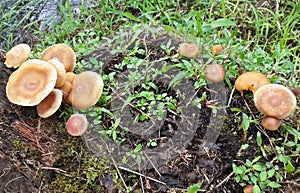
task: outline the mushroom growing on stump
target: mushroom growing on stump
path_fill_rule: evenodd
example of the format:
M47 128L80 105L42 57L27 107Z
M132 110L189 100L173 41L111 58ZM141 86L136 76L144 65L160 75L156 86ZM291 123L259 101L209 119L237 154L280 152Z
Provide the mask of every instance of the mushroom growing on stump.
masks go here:
M100 97L102 93L103 89L103 81L100 75L94 72L90 71L85 71L75 76L75 78L73 82L72 89L70 93L68 98L68 102L74 107L79 110L85 109L91 106L96 104Z
M235 89L241 93L242 96L244 90L251 90L254 94L256 90L260 87L267 84L270 84L270 82L268 78L263 74L259 72L245 72L238 77L235 82Z
M10 68L11 67L16 68L18 67L29 58L31 49L29 45L25 44L18 44L9 50L6 55L6 59L4 64L8 67Z
M18 105L25 106L34 106L40 103L44 98L48 96L55 86L57 78L57 73L54 67L47 62L41 60L35 59L31 59L33 60L28 60L23 63L16 71L11 74L8 80L6 87L6 94L10 102Z
M57 76L56 87L60 87L61 86L65 83L66 79L66 72L63 64L57 59L53 58L46 62L48 62L55 68L57 72Z
M274 117L278 119L283 119L287 117L292 113L293 113L296 107L296 102L297 104L296 98L292 91L284 86L279 84L267 84L257 89L254 95L254 102L257 109L262 113L268 116Z
M281 124L281 120L274 117L267 116L265 117L261 120L262 127L263 126L265 129L273 131L278 130L278 128L279 128Z
M67 73L68 72L73 71L75 66L76 61L76 57L75 53L72 48L64 44L55 44L45 49L42 53L40 59L43 60L47 61L54 58L58 59L64 66Z
M198 56L199 50L199 46L196 44L185 43L181 43L179 46L178 51L179 49L179 53L187 57L193 58Z
M67 132L72 136L79 136L83 135L86 131L88 127L88 122L86 116L82 114L74 114L67 120L66 124Z
M217 83L223 81L225 78L226 74L225 70L223 66L219 64L210 64L205 67L205 76L208 81L212 83Z
M52 115L58 110L61 105L63 97L63 94L61 90L57 89L53 89L51 93L40 103L37 106L37 111L39 116L43 118L46 118L51 116Z

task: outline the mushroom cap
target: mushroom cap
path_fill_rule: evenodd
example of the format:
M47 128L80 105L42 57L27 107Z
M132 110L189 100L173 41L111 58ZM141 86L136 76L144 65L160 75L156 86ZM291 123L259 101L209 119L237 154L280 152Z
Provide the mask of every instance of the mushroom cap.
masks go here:
M279 128L281 124L281 120L274 117L267 116L265 117L261 120L262 127L263 126L265 129L273 131L278 130L278 128Z
M211 50L212 54L216 56L220 54L223 49L224 48L220 45L213 45L211 48Z
M76 74L72 72L67 72L66 75L66 81L70 82L72 84L74 79L76 75Z
M98 74L94 72L90 71L85 71L75 76L75 78L73 82L72 89L69 95L68 100L69 103L78 110L85 109L97 103L102 93L103 89L103 82L102 77Z
M219 64L210 64L205 67L205 76L208 81L212 83L217 83L223 81L225 78L226 74L225 70L223 66Z
M46 48L42 53L40 59L43 60L47 61L51 59L56 58L64 65L66 72L68 72L73 71L75 66L76 60L76 56L74 51L72 48L65 44L55 44L51 46Z
M88 127L88 122L86 116L82 114L74 114L67 120L66 124L67 132L72 136L79 136L83 135L86 131Z
M187 57L193 58L198 56L199 50L199 45L192 43L181 43L178 48L178 49L180 53L181 54Z
M61 87L58 88L63 92L63 98L66 100L68 97L72 89L72 84L70 82L66 81L65 82Z
M235 89L238 90L243 96L243 90L251 90L254 94L256 90L260 87L267 84L270 84L270 80L263 74L259 72L245 72L238 77L235 82Z
M9 50L6 55L5 65L10 68L11 67L16 68L18 67L29 58L31 49L29 45L27 44L18 44Z
M56 87L59 87L63 85L66 80L66 72L64 66L58 59L54 58L47 61L48 62L55 68L57 72L57 76Z
M291 90L284 86L279 84L267 84L257 89L254 95L254 102L257 109L264 114L268 116L274 117L278 119L283 119L289 116L289 115L295 111L297 101L295 96Z
M8 82L6 86L6 94L10 102L18 105L25 106L34 106L40 103L44 98L48 96L55 86L57 77L56 69L48 63L48 62L36 59L32 59L26 61L15 71L9 76Z
M53 89L51 93L40 103L37 106L37 112L40 117L45 118L46 118L54 114L59 108L61 106L63 95L62 91L58 89Z

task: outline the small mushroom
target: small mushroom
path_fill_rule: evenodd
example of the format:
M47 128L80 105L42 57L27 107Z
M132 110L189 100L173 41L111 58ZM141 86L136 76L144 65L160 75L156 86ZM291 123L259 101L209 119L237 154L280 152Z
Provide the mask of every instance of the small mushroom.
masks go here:
M246 193L253 193L254 192L253 187L253 185L249 184L247 185L243 188L243 192Z
M51 93L40 103L37 106L37 112L40 117L45 118L49 117L55 113L59 108L61 106L63 95L62 91L58 89L53 89Z
M296 98L292 91L284 86L279 84L267 84L257 89L254 95L254 103L257 109L262 113L268 116L274 117L278 119L283 119L287 117L292 113L293 113L296 107L296 102L297 104Z
M226 74L225 70L223 66L219 64L210 64L205 67L205 76L208 81L212 83L217 83L223 81L225 78Z
M27 44L18 44L9 50L6 54L6 56L5 65L10 68L11 67L16 68L18 67L29 58L31 49L29 45Z
M82 114L74 114L67 120L66 124L67 132L72 136L80 136L84 134L88 128L88 122L86 116Z
M260 87L267 84L270 84L270 80L263 74L259 72L245 72L238 77L235 82L235 89L241 93L242 96L244 90L251 90L254 94L256 90Z
M279 128L281 124L281 120L274 117L267 116L265 117L261 120L262 127L263 126L265 129L273 131L278 130L278 128Z
M68 100L69 103L78 110L85 109L97 103L102 93L103 89L103 81L100 75L94 72L90 71L85 71L75 76L75 78L73 82L72 89L69 95Z
M224 48L220 45L213 45L211 48L211 50L212 54L216 56L220 54L223 49Z
M64 66L58 59L54 58L47 61L48 62L55 68L57 72L57 76L56 87L60 87L65 83L66 79L66 72Z
M63 99L65 99L65 101L68 97L72 89L72 84L70 82L66 81L65 82L61 87L58 88L63 92Z
M36 59L32 59L26 61L15 71L11 74L8 80L6 87L6 94L10 102L18 105L25 106L34 106L40 103L44 98L48 96L55 86L57 77L57 73L54 67L49 64L48 62Z
M72 84L74 79L76 75L76 74L72 72L67 72L66 75L66 81L70 82Z
M65 44L55 44L45 49L42 53L40 59L43 60L47 61L54 58L58 59L64 65L66 72L68 72L73 71L75 66L76 60L76 56L74 51L72 48Z
M196 44L185 43L181 43L179 46L178 51L179 49L179 53L187 57L193 58L198 56L199 50L199 46Z

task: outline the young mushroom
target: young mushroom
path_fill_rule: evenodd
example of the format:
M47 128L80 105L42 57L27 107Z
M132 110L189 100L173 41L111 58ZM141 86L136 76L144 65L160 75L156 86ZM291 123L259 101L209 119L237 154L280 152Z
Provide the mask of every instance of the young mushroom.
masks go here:
M73 71L75 66L76 61L76 57L75 53L72 48L68 46L65 44L55 44L45 49L42 53L40 59L43 60L47 61L54 58L58 59L64 66L67 73L68 72Z
M178 51L179 49L179 53L187 57L193 58L198 56L199 50L199 46L196 44L185 43L181 43L179 46Z
M274 117L268 116L264 117L261 121L262 126L265 128L265 129L273 131L278 130L278 128L279 128L281 124L281 120Z
M60 87L65 83L66 79L66 72L64 66L58 59L54 58L47 61L48 62L55 68L57 72L57 76L56 87Z
M48 96L55 86L57 78L57 73L54 67L49 64L48 62L36 59L32 59L26 61L15 71L11 74L8 80L6 87L6 94L10 102L18 105L25 106L34 106L40 103L44 98Z
M296 98L292 91L284 86L279 84L267 84L257 89L254 95L254 103L257 109L262 113L268 116L274 117L278 119L283 119L287 117L294 112L297 103Z
M72 136L80 136L84 134L88 128L88 122L86 116L82 114L74 114L67 120L66 124L67 132Z
M29 45L27 44L18 44L9 50L6 54L6 59L4 64L8 67L10 68L11 67L16 68L18 67L29 58L31 49Z
M216 56L220 54L223 49L223 47L222 46L218 44L219 45L213 45L211 48L211 50L212 54Z
M100 97L102 93L103 89L103 82L102 77L98 74L94 72L90 71L85 71L75 76L75 78L73 82L72 89L69 95L68 100L69 104L70 104L74 107L79 110L85 109L91 106L96 104Z
M205 67L205 76L207 80L208 81L212 83L217 83L223 81L225 78L226 74L225 70L223 66L219 64L210 64Z
M51 93L40 103L37 106L37 112L40 117L45 118L49 117L55 113L59 108L61 105L63 97L63 94L61 90L57 89L53 89Z
M267 84L270 84L270 80L263 74L259 72L245 72L238 77L235 82L235 89L241 93L242 96L244 90L251 90L254 94L256 90L260 87Z

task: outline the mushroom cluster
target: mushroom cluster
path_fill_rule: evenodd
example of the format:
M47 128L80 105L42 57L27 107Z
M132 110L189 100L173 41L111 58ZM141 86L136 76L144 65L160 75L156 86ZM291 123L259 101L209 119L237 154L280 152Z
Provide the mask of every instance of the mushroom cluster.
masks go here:
M266 116L260 121L262 125L265 129L274 131L278 129L281 124L281 120L286 118L294 112L296 108L297 102L295 94L288 88L282 85L278 84L272 84L269 80L265 75L258 72L246 72L238 77L235 82L235 89L239 91L243 95L243 90L248 90L252 91L254 95L253 97L255 106L259 111Z
M103 81L101 76L95 72L89 71L85 71L79 74L75 74L73 71L76 64L76 55L72 48L63 43L50 46L43 51L39 59L29 59L31 48L26 44L21 44L17 45L7 52L5 64L8 67L18 68L9 77L6 87L6 94L9 101L15 104L23 106L36 106L38 115L43 118L51 117L59 108L64 100L78 110L82 110L94 105L99 99L103 90ZM84 132L81 132L76 135L80 135Z
M208 83L217 83L221 82L225 79L226 73L226 72L224 68L221 64L208 64L210 65L206 65L204 70L205 72L205 77ZM178 48L179 54L186 57L191 58L196 58L199 54L199 45L192 43L181 43ZM217 55L219 55L223 49L224 48L220 45L213 45L211 48L211 53L216 56Z

